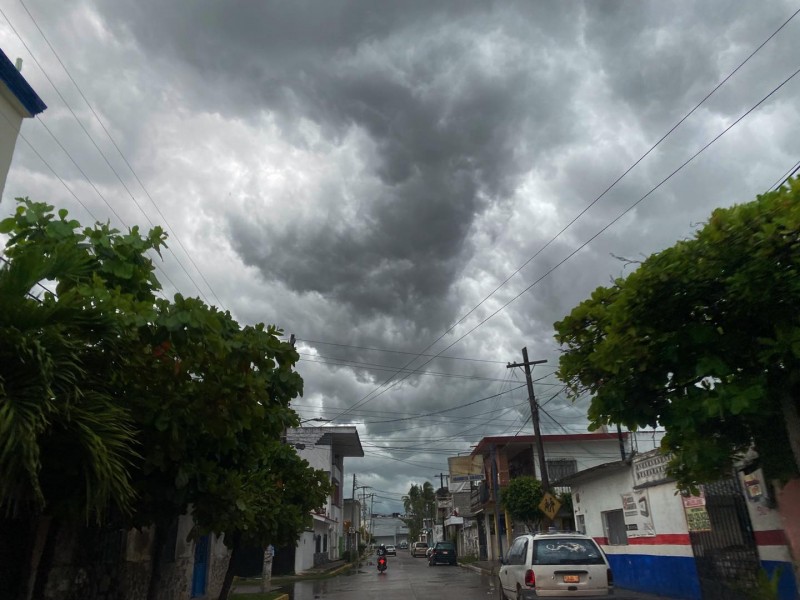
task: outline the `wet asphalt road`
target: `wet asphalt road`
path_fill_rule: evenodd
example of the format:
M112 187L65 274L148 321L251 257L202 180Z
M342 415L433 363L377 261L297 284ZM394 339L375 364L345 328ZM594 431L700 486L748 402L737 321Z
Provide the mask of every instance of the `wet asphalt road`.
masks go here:
M292 600L432 600L493 600L499 597L492 578L467 568L441 565L429 568L425 558L412 558L407 551L399 550L397 557L388 557L389 567L383 575L377 572L374 556L362 564L360 569L328 579L312 581L298 581L283 589L289 593ZM607 597L616 600L656 600L661 597L617 589L614 595Z
M361 568L326 580L295 582L289 592L293 600L428 600L446 598L454 598L460 600L484 600L497 598L489 577L461 567L441 565L429 568L425 558L412 558L407 551L399 550L397 557L388 556L388 570L380 575L377 570L374 557L362 563Z

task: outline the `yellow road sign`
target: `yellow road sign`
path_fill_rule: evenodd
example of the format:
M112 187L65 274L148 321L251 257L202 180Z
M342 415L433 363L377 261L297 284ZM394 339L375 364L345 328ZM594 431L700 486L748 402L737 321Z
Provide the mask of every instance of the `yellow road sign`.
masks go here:
M538 506L540 510L548 516L552 520L558 512L561 506L561 504L550 492L546 493Z

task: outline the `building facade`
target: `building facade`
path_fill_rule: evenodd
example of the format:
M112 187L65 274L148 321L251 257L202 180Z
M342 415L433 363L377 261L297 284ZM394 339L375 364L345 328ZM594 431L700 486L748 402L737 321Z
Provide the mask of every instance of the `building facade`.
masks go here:
M0 197L2 195L23 119L33 117L45 110L46 106L9 58L0 49Z
M325 505L312 513L313 525L302 533L295 549L291 571L299 574L317 565L340 558L345 549L347 540L344 534L343 489L344 485L344 458L363 457L364 453L356 427L345 426L343 427L301 427L287 430L286 441L294 446L301 457L308 461L313 468L323 470L329 474L332 490ZM280 566L285 570L288 565L283 561ZM276 561L281 557L276 555Z
M566 478L571 485L575 519L578 530L591 536L601 545L609 558L617 585L634 590L690 600L734 600L747 598L757 586L760 569L769 576L779 571L779 597L786 600L797 598L797 592L789 550L779 514L769 494L760 469L754 466L743 466L728 479L701 486L699 496L681 495L665 473L669 457L656 450L632 458L595 466Z
M514 524L502 508L502 491L514 477L525 476L540 478L536 436L532 435L517 436L495 436L483 438L472 452L472 457L480 457L483 462L483 481L471 490L471 512L477 523L478 554L481 559L495 560L505 553L514 537L525 532L521 524ZM543 435L542 439L549 482L557 482L572 474L615 459L623 454L628 456L634 448L650 448L658 445L663 434L655 432L635 435L627 432L613 433L603 431L592 433ZM554 520L554 524L561 529L574 529L573 514L564 506ZM555 492L569 491L568 487L554 488Z

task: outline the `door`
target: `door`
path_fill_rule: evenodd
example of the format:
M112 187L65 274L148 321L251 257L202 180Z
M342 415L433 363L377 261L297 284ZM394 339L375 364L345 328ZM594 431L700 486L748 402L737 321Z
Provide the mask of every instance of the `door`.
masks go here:
M192 581L192 597L197 597L205 595L208 569L209 547L209 535L204 535L197 540L195 547L194 565Z
M689 532L702 593L704 600L743 600L751 597L757 585L757 575L761 566L746 504L737 478L733 477L703 486L710 526L710 530Z

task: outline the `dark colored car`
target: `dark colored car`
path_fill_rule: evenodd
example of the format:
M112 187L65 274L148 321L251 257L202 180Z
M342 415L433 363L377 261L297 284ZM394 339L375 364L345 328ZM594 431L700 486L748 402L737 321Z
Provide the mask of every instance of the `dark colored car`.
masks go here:
M429 566L433 566L437 564L444 564L457 565L457 554L455 545L453 542L443 541L441 542L437 542L430 555L428 561Z

